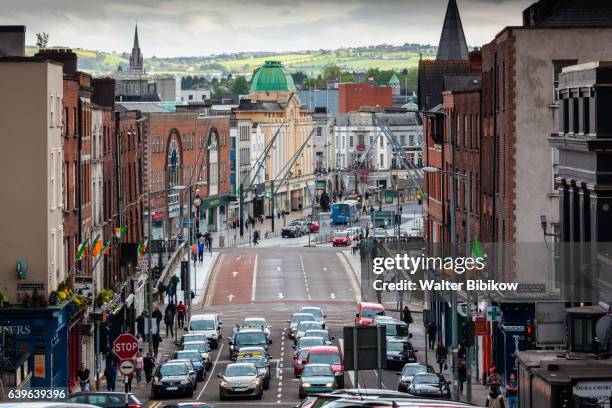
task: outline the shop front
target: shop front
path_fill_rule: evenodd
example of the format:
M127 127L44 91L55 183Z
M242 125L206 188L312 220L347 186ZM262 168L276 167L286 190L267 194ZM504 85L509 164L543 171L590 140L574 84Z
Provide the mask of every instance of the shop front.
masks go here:
M202 199L202 203L200 206L200 224L204 223L204 227L200 226L200 229L204 228L206 230L213 232L222 231L227 225L228 220L227 219L228 209L231 202L235 201L235 197L229 194L224 195L209 197Z

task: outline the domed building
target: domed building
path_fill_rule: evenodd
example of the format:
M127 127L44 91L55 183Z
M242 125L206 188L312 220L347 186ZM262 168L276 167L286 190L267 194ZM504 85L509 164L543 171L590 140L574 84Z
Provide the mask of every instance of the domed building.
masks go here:
M236 172L236 186L242 183L260 186L265 185L266 191L270 191L271 181L275 181L274 211L297 211L310 207L311 201L308 186L314 182L314 162L313 145L314 137L310 138L310 143L306 143L314 129L314 122L310 111L301 104L290 72L278 61L267 61L254 71L251 82L250 92L247 98L240 101L240 105L232 110L232 120L236 125L235 134L237 135L236 162L240 164ZM271 194L266 195L259 193L246 192L245 199L244 216L257 217L261 215L269 216L272 211ZM254 171L250 172L255 162L278 131L277 137L270 152L266 158L265 165L252 180ZM239 221L237 204L231 214ZM296 161L286 169L285 165L294 159ZM245 178L249 174L249 181Z

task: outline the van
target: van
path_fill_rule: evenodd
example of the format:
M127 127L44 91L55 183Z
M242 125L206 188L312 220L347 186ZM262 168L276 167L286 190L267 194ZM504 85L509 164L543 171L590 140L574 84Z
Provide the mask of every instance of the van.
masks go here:
M217 314L201 314L197 315L193 315L190 320L189 325L189 332L201 332L205 334L207 339L210 344L211 348L216 349L222 336L221 326L222 322L219 319Z
M355 321L355 325L358 327L367 327L373 324L374 320L377 316L384 316L385 312L384 307L379 303L359 302L357 307L357 311Z

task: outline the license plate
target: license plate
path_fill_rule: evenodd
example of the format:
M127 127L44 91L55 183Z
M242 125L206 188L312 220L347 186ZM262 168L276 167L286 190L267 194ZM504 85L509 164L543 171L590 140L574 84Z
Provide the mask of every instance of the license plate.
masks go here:
M246 391L247 389L247 387L238 387L233 389L236 391Z
M178 387L167 387L168 392L169 391L178 390Z

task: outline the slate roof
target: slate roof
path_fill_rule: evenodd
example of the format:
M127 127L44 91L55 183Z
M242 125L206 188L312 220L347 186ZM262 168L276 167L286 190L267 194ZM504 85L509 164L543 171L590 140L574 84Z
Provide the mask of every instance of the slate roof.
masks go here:
M458 92L459 91L468 91L481 89L481 75L444 75L444 91Z
M470 69L468 61L441 61L423 60L419 62L418 81L418 99L419 109L424 110L429 110L435 106L442 103L442 94L445 85L444 78L449 75L467 75Z
M612 27L612 2L609 0L542 0L533 4L523 12L523 18L525 26L550 27L582 27L591 26Z
M449 0L444 21L436 59L439 60L469 60L469 53L456 0Z

